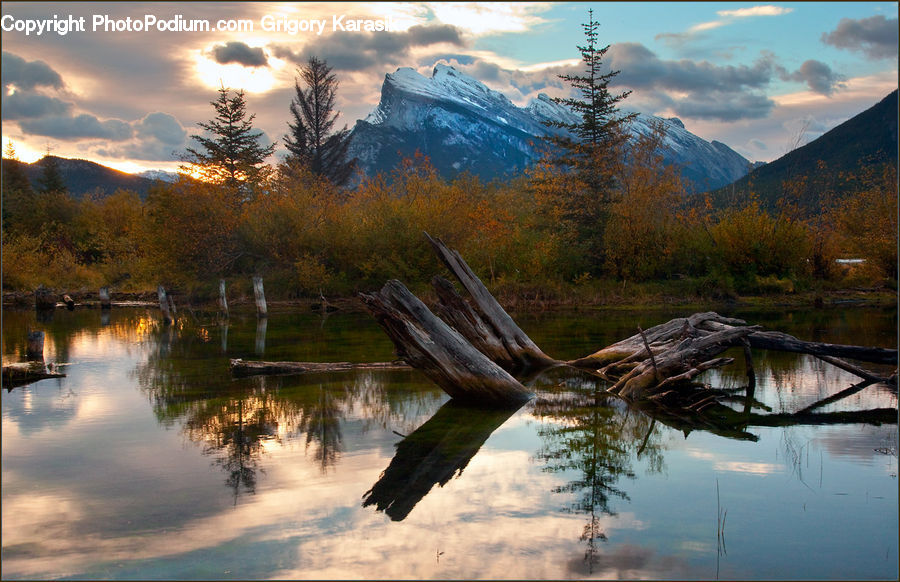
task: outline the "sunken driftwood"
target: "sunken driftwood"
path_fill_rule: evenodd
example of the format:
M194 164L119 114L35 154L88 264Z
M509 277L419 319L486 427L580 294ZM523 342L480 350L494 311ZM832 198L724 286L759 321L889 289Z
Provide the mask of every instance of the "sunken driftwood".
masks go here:
M65 377L64 373L57 372L53 364L47 365L42 361L30 361L32 362L13 363L2 366L2 383L4 388L11 389L17 387L26 385L44 379Z
M398 280L390 280L379 292L360 295L363 302L394 343L399 357L422 372L452 397L461 400L497 406L503 406L527 401L534 395L507 372L477 349L457 331L435 315Z
M239 377L258 375L287 375L320 372L332 372L352 370L373 370L378 371L409 370L413 368L401 360L390 362L360 363L341 362L329 363L299 362L286 361L282 362L248 361L241 359L230 359L230 368L233 375Z

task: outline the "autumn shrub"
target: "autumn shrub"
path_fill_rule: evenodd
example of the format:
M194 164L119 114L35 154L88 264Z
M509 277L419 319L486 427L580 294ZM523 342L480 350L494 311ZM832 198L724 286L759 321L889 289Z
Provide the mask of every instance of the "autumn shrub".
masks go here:
M95 269L80 263L75 253L65 247L47 246L40 236L22 235L4 236L3 261L3 286L8 289L31 290L42 284L47 288L74 290L85 290L99 287L103 281L102 275Z
M836 211L835 221L842 250L846 258L864 258L872 277L896 281L898 276L898 203L897 168L895 164L886 164L875 169L870 168L861 179L862 188L845 199Z
M244 255L237 238L240 208L228 189L212 184L183 178L173 184L156 185L148 195L143 223L146 249L150 263L150 275L164 285L190 285L195 282L215 279L233 272L235 264Z
M752 281L755 276L774 275L780 277L799 276L808 268L806 260L809 253L809 243L808 234L802 222L791 219L784 214L772 218L756 201L752 201L742 208L725 210L710 231L716 247L718 258L727 272L743 281Z

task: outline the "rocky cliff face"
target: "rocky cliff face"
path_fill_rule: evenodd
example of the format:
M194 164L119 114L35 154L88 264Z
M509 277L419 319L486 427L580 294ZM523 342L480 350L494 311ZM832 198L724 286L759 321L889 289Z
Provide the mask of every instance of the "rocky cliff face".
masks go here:
M540 157L544 145L541 138L556 130L547 127L543 122L552 121L573 122L579 118L572 111L541 94L524 108L518 107L502 94L446 65L437 65L429 79L408 68L402 68L385 76L380 103L366 119L358 121L353 131L350 155L358 158L359 167L368 175L392 170L403 157L411 157L418 151L427 156L442 175L448 177L467 171L486 179L516 175ZM654 123L661 123L666 129L666 139L662 152L666 163L677 164L699 192L733 182L748 172L751 163L723 144L704 140L688 132L679 120L639 115L630 129L636 134L649 133Z

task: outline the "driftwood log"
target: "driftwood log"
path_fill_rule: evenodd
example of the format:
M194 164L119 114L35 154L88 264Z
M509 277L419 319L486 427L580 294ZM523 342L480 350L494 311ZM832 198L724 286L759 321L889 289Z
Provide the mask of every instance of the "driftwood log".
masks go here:
M399 357L422 372L451 396L460 400L499 406L525 402L534 395L506 371L477 349L457 331L435 315L399 281L390 280L379 292L361 295L361 299L394 343Z
M413 368L401 360L390 362L362 363L338 362L332 363L296 362L282 362L248 361L241 359L230 359L230 368L233 375L237 377L242 377L258 375L288 375L321 372L332 372L352 370L378 370L382 371L399 370L409 370Z
M47 365L42 361L33 361L31 362L13 363L2 366L2 386L8 389L26 385L44 379L65 377L65 374L58 372L52 364Z

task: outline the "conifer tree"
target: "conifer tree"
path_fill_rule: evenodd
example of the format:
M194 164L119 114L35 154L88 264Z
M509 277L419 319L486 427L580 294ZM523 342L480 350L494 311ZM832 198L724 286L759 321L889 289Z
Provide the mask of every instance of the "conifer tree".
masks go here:
M34 191L30 182L24 171L22 162L18 160L13 143L10 139L7 143L2 161L2 203L2 222L5 229L9 228L12 224L20 221L33 205L34 201Z
M38 191L45 194L52 193L67 193L68 189L59 169L58 158L54 156L50 155L48 150L47 154L41 161L42 173L38 180Z
M295 81L296 95L290 106L293 122L288 123L290 133L284 137L284 142L290 152L287 161L289 165L298 164L307 168L314 174L325 177L335 185L341 186L347 183L355 166L355 160L347 160L347 153L350 142L350 132L345 125L342 130L332 131L339 113L334 111L338 82L327 62L312 56L304 67L297 71L299 79ZM306 88L301 88L300 79L304 82Z
M553 98L555 102L565 105L581 116L581 120L573 123L557 122L550 124L568 130L579 139L575 140L565 136L550 139L565 152L560 161L576 170L594 193L602 196L610 184L610 176L602 173L604 169L618 164L612 163L598 164L598 156L606 156L619 151L624 139L624 125L634 118L636 114L622 115L617 105L629 95L631 91L613 94L609 90L609 83L620 71L603 72L603 59L610 47L607 45L601 48L598 44L599 22L593 20L593 12L591 8L588 22L582 24L587 42L586 46L576 46L581 54L585 69L582 75L558 75L580 93L580 98Z
M273 153L276 144L264 145L259 142L262 132L254 131L252 123L256 114L247 115L243 90L237 91L231 97L229 88L221 87L217 100L210 102L216 113L215 118L206 123L198 121L198 125L213 136L191 135L192 139L199 143L202 149L188 148L185 160L189 165L181 168L187 172L196 167L207 180L226 185L236 193L238 202L244 202L264 181L267 170L265 159Z
M618 195L617 175L621 173L626 146L626 125L637 114L621 114L617 105L629 95L630 91L614 94L609 91L610 81L620 72L613 70L604 73L603 59L610 45L601 47L598 42L599 22L595 21L590 9L588 22L582 24L587 43L579 47L585 71L578 75L559 75L576 90L580 97L554 98L555 102L567 106L579 115L580 119L572 123L558 122L547 124L568 130L568 135L555 135L547 138L551 145L551 162L563 173L555 175L565 181L564 187L549 188L554 194L551 201L560 217L560 226L571 246L581 256L583 272L598 274L606 260L603 239L611 208Z

